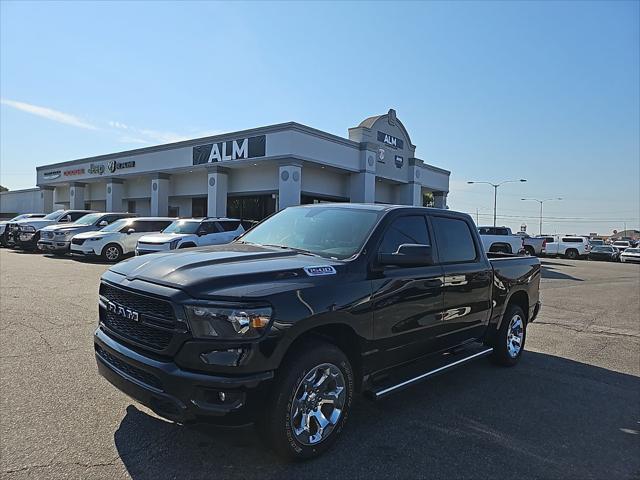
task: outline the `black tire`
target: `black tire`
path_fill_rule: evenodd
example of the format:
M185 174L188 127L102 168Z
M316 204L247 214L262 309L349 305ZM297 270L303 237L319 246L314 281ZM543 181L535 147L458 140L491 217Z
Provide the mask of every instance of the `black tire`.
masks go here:
M574 260L579 258L579 252L575 249L567 249L565 253L565 258L569 259Z
M516 364L522 355L525 346L527 321L525 313L519 305L512 304L508 306L502 319L500 327L496 335L493 347L492 360L499 365L508 366L512 366ZM515 318L519 318L522 326L522 333L520 347L515 356L513 348L516 345L510 340L509 336L512 326L512 322L517 322ZM508 347L511 342L511 349Z
M535 256L535 251L533 247L529 246L525 246L524 249L527 255L531 256Z
M347 420L353 399L354 387L354 379L353 370L346 355L338 348L332 344L318 341L310 341L303 344L287 357L279 369L264 412L257 424L258 429L267 444L281 456L288 460L306 460L320 455L331 447L339 436ZM338 396L343 402L340 415L336 422L327 425L328 433L316 443L306 444L297 438L293 424L297 419L293 414L296 393L304 391L305 379L315 371L320 372L327 365L338 368L342 376L344 388ZM311 417L317 431L319 423ZM315 399L314 391L310 393ZM311 398L306 392L306 398Z
M102 257L106 262L116 263L122 259L123 255L123 250L119 245L114 243L110 243L103 247L102 253Z

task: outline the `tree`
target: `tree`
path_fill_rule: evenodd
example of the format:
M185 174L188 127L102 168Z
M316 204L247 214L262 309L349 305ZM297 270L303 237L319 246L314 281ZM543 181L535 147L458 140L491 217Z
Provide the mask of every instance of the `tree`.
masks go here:
M434 205L434 200L433 193L431 192L426 192L424 193L423 194L423 206L426 207L433 207Z
M0 192L5 192L10 190L8 188L1 185L0 186Z

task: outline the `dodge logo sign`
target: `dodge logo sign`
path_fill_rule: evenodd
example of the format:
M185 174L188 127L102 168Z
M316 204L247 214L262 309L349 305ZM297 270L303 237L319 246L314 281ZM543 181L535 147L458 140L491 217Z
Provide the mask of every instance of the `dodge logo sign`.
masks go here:
M137 322L139 321L139 313L132 310L117 304L113 302L108 301L107 303L108 311L123 318Z

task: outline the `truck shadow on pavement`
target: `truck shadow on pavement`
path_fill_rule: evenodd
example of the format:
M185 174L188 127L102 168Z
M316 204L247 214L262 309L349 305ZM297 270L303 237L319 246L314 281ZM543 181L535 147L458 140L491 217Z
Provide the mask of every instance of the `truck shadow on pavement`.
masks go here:
M516 472L517 478L630 478L640 470L638 406L640 391L640 378L545 354L527 352L516 368L501 368L482 360L407 390L378 403L357 399L346 429L334 448L318 459L302 463L284 463L260 442L253 428L223 429L207 426L179 426L147 414L130 405L114 437L116 448L127 471L134 480L174 478L402 478L503 478Z
M541 278L546 279L567 280L571 280L579 282L585 281L583 279L573 276L558 270L555 268L556 264L547 264L543 263L541 266Z

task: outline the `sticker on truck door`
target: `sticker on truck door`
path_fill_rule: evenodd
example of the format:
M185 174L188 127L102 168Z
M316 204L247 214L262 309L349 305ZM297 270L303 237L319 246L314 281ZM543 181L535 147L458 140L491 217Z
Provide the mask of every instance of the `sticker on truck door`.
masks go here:
M332 266L312 266L310 267L303 267L304 271L306 272L308 276L316 276L335 275L337 270Z

